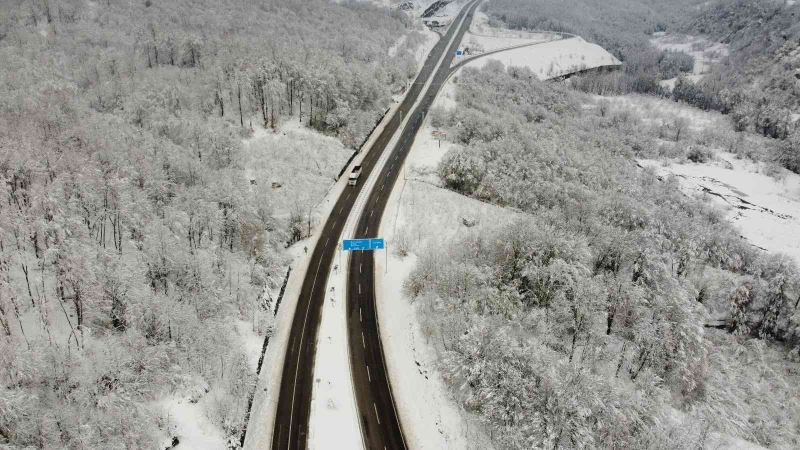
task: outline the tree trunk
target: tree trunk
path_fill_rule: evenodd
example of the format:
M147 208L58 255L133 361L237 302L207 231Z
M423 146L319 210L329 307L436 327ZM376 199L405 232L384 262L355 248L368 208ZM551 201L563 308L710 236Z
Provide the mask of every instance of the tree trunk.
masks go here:
M623 345L620 353L620 357L618 363L615 373L615 378L618 378L619 372L622 366L624 361L624 357L626 350L627 346L627 342L623 342Z
M28 267L23 263L21 263L21 267L25 276L28 291L32 306L36 306L35 304L30 285Z
M6 335L7 336L11 336L11 333L10 326L7 319L6 318L6 314L4 309L2 305L2 303L0 303L0 325Z
M238 102L240 117L240 123L241 127L244 127L243 120L243 113L241 97L241 87L240 83L237 83L237 92Z

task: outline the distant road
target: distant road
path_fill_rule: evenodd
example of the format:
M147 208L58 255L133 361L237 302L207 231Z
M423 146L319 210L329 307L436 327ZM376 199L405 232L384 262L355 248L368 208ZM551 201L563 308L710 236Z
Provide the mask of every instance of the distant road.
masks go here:
M403 449L407 448L393 398L381 343L376 306L374 270L374 252L357 252L351 255L348 275L347 308L348 335L354 386L364 440L368 449ZM355 238L376 237L389 197L422 122L440 89L449 76L451 62L471 21L479 1L474 1L466 6L456 18L448 31L428 58L424 73L429 74L434 69L433 65L442 55L442 51L446 51L443 61L435 70L432 82L418 106L414 110L397 143L382 170L370 194L357 224ZM380 152L373 152L371 156L377 157ZM417 406L426 409L426 404ZM383 320L393 320L384 316ZM465 21L459 21L466 15ZM416 95L408 97L416 99Z
M337 249L343 228L362 187L386 147L422 93L422 89L432 75L434 80L421 105L413 111L415 119L409 122L392 157L404 159L424 113L428 110L449 69L451 59L465 30L464 26L458 27L459 20L468 12L467 28L477 4L476 0L461 12L445 35L432 50L402 103L381 132L362 162L362 182L355 186L347 186L340 196L325 223L313 251L301 289L291 327L281 378L281 383L272 440L272 449L305 449L307 445L316 344L329 270ZM401 429L395 413L385 369L374 309L374 295L348 300L349 315L361 308L368 308L369 322L364 322L365 336L369 335L368 347L361 347L359 330L357 336L359 344L358 349L370 351L368 357L361 353L352 357L353 364L362 359L375 364L375 373L354 374L359 411L362 419L362 428L368 448L405 448ZM375 210L378 224L392 185L397 177L398 166L391 171L380 175L382 180L391 181L381 194L370 194L367 210ZM373 291L372 256L368 252L369 258L359 254L357 260L369 265L368 276L365 265L363 282ZM357 229L364 236L368 230L378 230L361 220ZM437 65L444 52L448 52L442 66ZM459 34L452 45L447 45L455 32ZM351 348L353 339L350 316L348 323L351 333ZM351 269L350 284L352 288L353 273Z

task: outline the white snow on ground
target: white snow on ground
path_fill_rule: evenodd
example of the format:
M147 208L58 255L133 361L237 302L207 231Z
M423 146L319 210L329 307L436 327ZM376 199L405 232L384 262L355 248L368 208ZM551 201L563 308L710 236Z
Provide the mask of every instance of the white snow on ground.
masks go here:
M538 43L550 41L558 38L558 35L553 33L528 33L528 37L524 38L499 36L486 36L466 33L462 42L462 47L468 48L470 54L481 53L526 44Z
M419 67L418 72L422 68L424 63L427 56L438 41L439 35L433 31L427 28L422 32L426 35L426 40L424 44L418 47L415 53L415 58L418 63Z
M407 39L407 35L401 35L395 42L388 50L388 54L390 57L394 57L397 53L400 47L404 45Z
M542 42L557 39L560 34L547 32L532 32L513 30L491 26L487 15L481 11L476 11L471 25L469 30L465 35L463 42L464 46L472 48L481 48L485 51L491 51L497 49L510 47L524 43Z
M333 448L332 441L336 448L356 449L364 447L353 390L347 335L345 295L346 289L345 258L335 258L333 264L339 268L335 270L330 267L321 269L329 271L329 281L326 287L326 298L322 314L315 358L314 379L311 406L308 445L311 450L321 450Z
M235 324L237 333L241 340L242 344L242 348L247 358L248 363L251 369L255 372L263 344L264 336L259 335L255 330L252 322L241 320L237 320Z
M546 42L531 46L512 49L468 62L465 66L474 67L482 67L490 61L495 60L499 61L506 66L528 67L539 79L544 80L553 78L580 70L589 69L603 66L620 65L619 60L598 45L587 42L579 37L575 37L556 41Z
M491 26L489 17L482 11L476 11L472 22L469 31L470 34L496 37L500 37L520 39L530 39L541 33L538 32L532 32L517 30L512 30L506 28Z
M708 129L727 129L731 127L729 119L717 111L704 111L683 103L645 95L631 94L620 96L592 96L597 101L602 100L608 102L614 110L627 111L647 124L655 125L671 122L676 117L681 117L687 119L689 129L693 131L698 132Z
M174 448L178 450L220 450L226 448L226 442L221 430L213 423L209 419L205 414L204 402L209 398L208 394L195 403L190 403L187 398L177 397L170 397L158 403L165 412L165 417L170 427L170 436L178 436L179 444Z
M383 257L376 257L377 306L383 346L399 416L410 448L421 449L488 449L492 447L481 426L450 397L449 391L436 368L438 356L429 330L424 330L419 320L417 305L403 294L401 286L416 263L416 253L442 242L447 242L463 234L490 226L498 226L511 220L517 213L470 199L436 186L433 172L441 157L452 144L443 140L441 149L438 140L432 134L430 123L426 120L416 138L400 178L394 188L386 208L380 234L388 240L388 273L384 274L386 267ZM451 79L445 85L434 103L434 107L446 107L452 103L453 83ZM478 221L474 228L468 228L463 225L463 217ZM400 248L410 252L405 258L397 255Z
M721 59L727 56L729 52L728 45L721 43L710 41L703 37L678 34L673 35L661 32L653 34L653 38L650 41L655 47L664 50L681 51L690 55L694 58L694 65L693 72L686 77L695 82L699 81L706 73L710 72L712 66L720 62ZM661 81L661 85L670 89L674 88L676 78Z
M430 51L439 39L439 35L433 31L426 27L424 29L419 31L425 36L425 42L418 46L413 53L414 57L418 64L420 69L424 63L424 61ZM388 50L388 55L391 57L395 57L400 49L404 46L408 38L408 35L402 35Z
M338 140L315 131L304 126L295 117L287 119L279 125L277 132L257 126L253 136L244 140L242 162L247 179L255 182L251 187L256 191L269 192L270 204L277 217L287 217L293 210L302 213L306 212L319 202L334 183L334 178L352 153Z
M800 176L779 168L779 178L765 174L766 168L764 164L738 159L733 154L719 152L716 161L700 164L670 164L665 166L653 160L642 160L641 164L655 168L656 172L664 176L673 174L679 177L682 188L688 193L697 193L702 195L705 189L720 195L704 194L709 200L728 208L727 218L734 223L748 241L771 252L780 252L788 254L800 262L800 187Z
M297 305L297 301L308 266L311 254L319 236L315 229L310 238L294 245L292 269L281 306L276 317L276 327L267 349L257 387L244 449L257 449L268 448L271 444L282 371L292 321ZM347 186L347 177L343 177L332 186L322 200L315 204L312 211L315 225L319 225L323 218L328 217L338 197ZM370 137L362 151L368 151L399 105L397 101ZM307 254L302 248L308 248Z
M438 10L435 15L437 17L449 17L454 18L460 11L463 5L467 3L467 0L453 0L448 4Z
M295 244L290 251L292 255L292 272L287 283L286 290L275 321L275 329L266 351L262 368L258 381L244 448L249 449L269 448L272 441L272 434L279 394L282 370L292 322L297 305L298 296L304 280L313 248L319 236L318 230L314 230L311 237ZM330 190L325 197L314 209L314 217L327 217L334 205L336 200L346 186L347 177L342 177Z
M314 386L312 394L308 443L310 449L324 449L331 448L331 442L336 442L336 448L360 448L364 446L350 369L345 298L347 255L343 256L340 249L338 257L333 261L333 267L322 269L329 270L329 281L326 287L326 301L323 308L314 367ZM361 180L365 184L358 197L342 233L344 238L352 237L359 216L381 169L388 158L390 152L386 152L381 157L367 180ZM393 148L399 135L396 135L386 148ZM426 50L426 54L436 41L428 40L430 45ZM375 138L379 133L379 129L371 138Z
M712 161L705 163L680 163L651 160L639 160L642 165L654 168L657 174L664 176L677 175L683 190L690 195L704 195L711 201L728 209L727 218L736 225L742 235L751 243L772 252L788 253L800 262L800 180L800 176L775 165L739 159L736 155L719 150ZM614 110L626 110L646 124L656 125L672 122L677 116L687 119L689 131L700 133L706 130L732 131L730 122L718 112L704 111L681 103L649 96L634 95L612 97L594 96L594 100L608 102ZM704 192L709 190L719 195ZM756 145L745 141L745 145Z

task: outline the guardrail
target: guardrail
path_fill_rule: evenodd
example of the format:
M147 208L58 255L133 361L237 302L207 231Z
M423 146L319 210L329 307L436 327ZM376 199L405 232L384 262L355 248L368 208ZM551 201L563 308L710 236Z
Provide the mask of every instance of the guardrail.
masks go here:
M385 110L382 115L378 118L376 122L372 128L367 134L362 142L356 151L354 151L345 163L335 178L335 181L338 181L344 173L350 164L355 158L362 151L364 146L371 136L375 130L380 124L386 115L391 109L391 107Z

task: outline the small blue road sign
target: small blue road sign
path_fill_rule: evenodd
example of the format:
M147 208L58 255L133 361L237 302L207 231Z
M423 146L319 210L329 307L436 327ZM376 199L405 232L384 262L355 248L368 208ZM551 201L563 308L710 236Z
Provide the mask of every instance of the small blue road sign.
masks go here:
M462 56L463 54L463 50L460 48L458 48L455 53L455 56Z
M344 251L365 250L380 250L385 249L385 242L383 238L369 238L365 239L345 239L342 243L342 247Z

